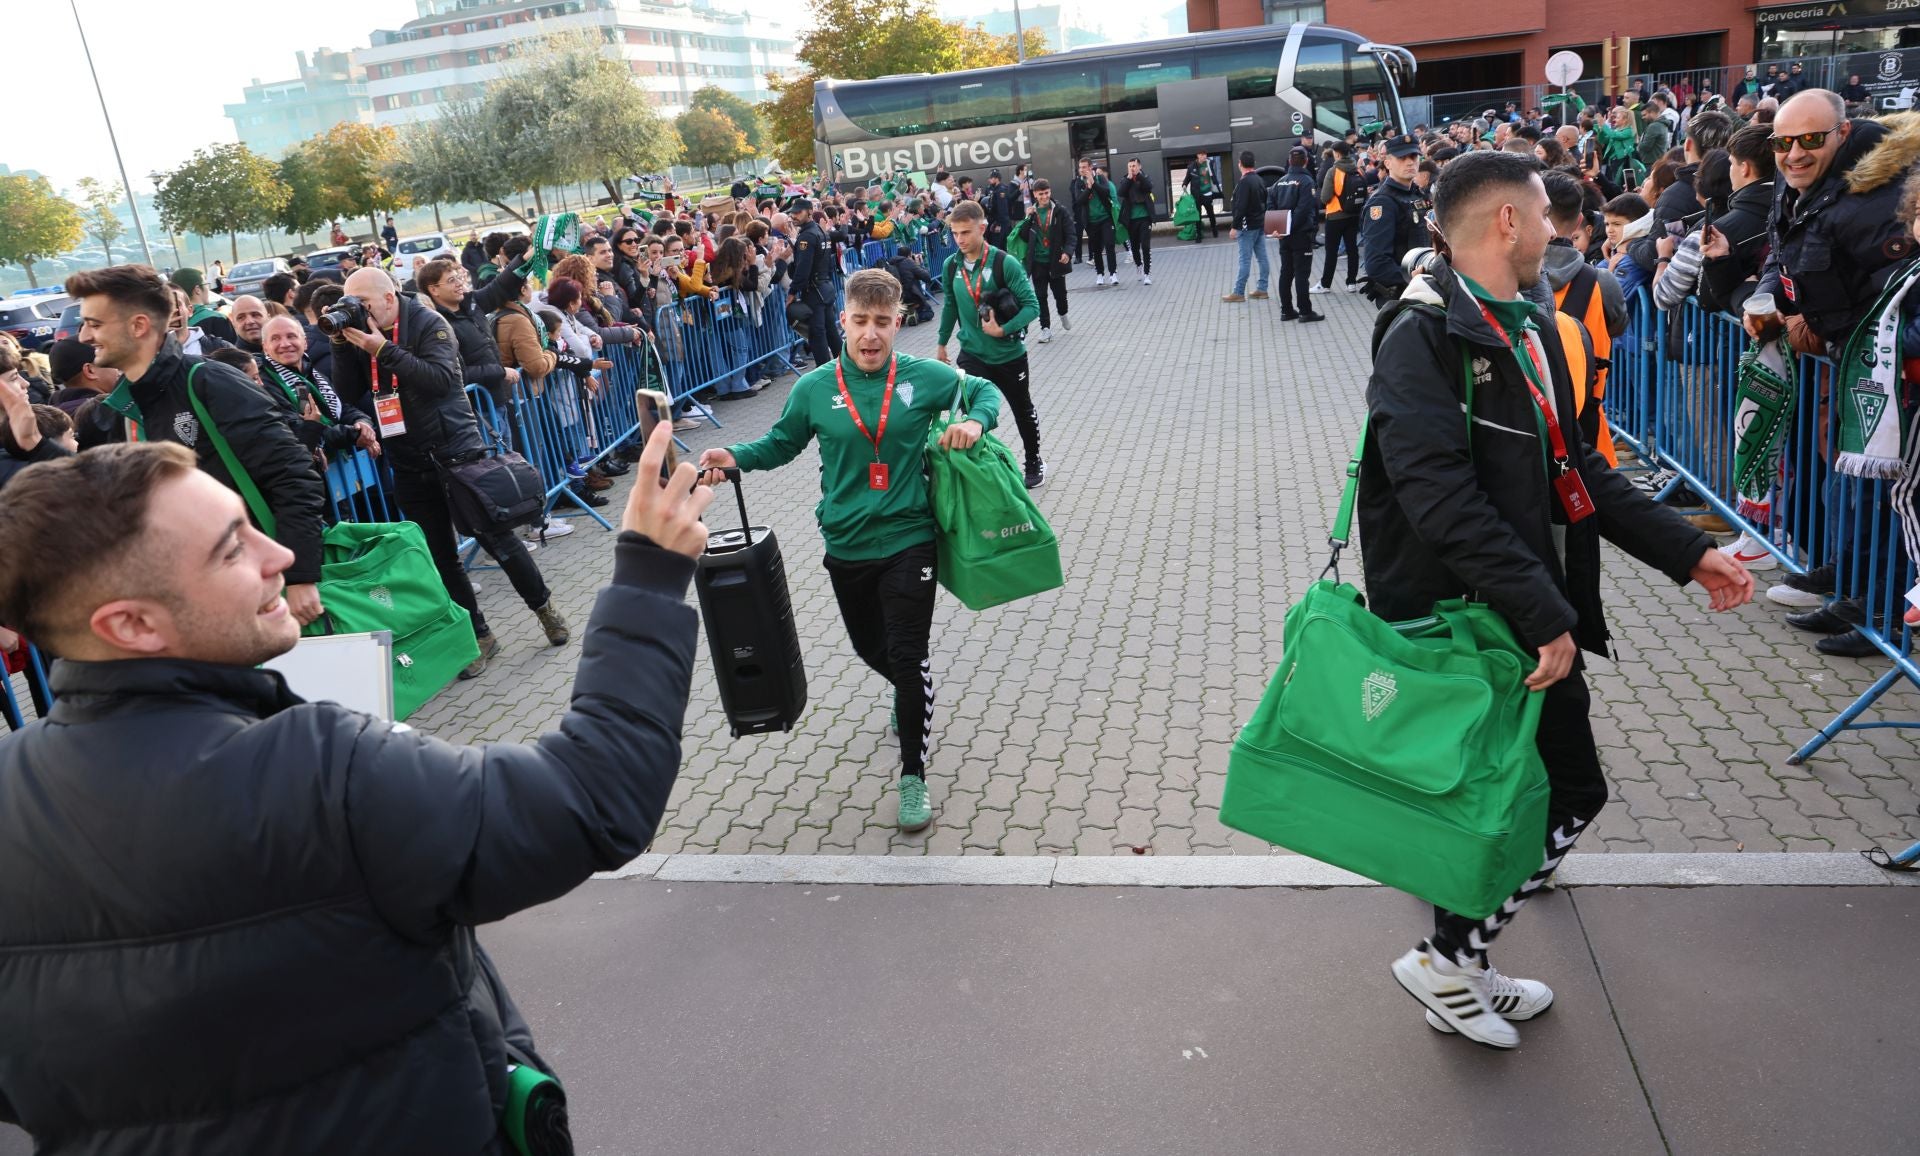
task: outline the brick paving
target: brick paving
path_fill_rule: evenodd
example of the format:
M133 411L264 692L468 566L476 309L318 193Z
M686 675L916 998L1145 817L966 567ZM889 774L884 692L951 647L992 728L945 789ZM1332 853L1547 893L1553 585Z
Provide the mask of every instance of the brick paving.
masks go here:
M819 560L816 455L746 481L750 511L780 534L806 657L810 707L792 734L730 739L702 643L686 731L685 765L655 851L950 854L1270 853L1268 844L1224 828L1215 818L1231 739L1257 702L1279 653L1282 614L1325 562L1324 536L1360 411L1373 309L1360 296L1320 295L1328 323L1282 325L1275 300L1224 306L1235 255L1225 240L1196 247L1157 237L1156 284L1094 289L1086 266L1071 275L1073 329L1030 349L1048 459L1056 470L1040 501L1061 537L1068 584L1058 592L984 613L969 612L942 593L932 647L940 710L930 768L937 820L927 832L903 837L891 825L897 748L888 731L889 688L852 656ZM1827 659L1762 603L1727 616L1614 552L1605 584L1619 654L1593 664L1597 734L1615 796L1581 850L1846 850L1920 836L1920 749L1907 733L1885 730L1846 734L1804 767L1786 766L1788 753L1874 681L1884 662ZM562 714L578 648L547 649L501 574L481 573L481 600L505 647L485 677L449 689L414 718L421 728L456 742L529 740ZM576 623L607 574L611 537L587 522L535 555ZM756 437L777 417L790 377L754 401L721 407L727 429L687 435L693 449ZM1872 717L1914 717L1916 695L1903 686ZM931 354L932 325L904 332L903 351ZM734 516L727 503L714 506L716 525Z

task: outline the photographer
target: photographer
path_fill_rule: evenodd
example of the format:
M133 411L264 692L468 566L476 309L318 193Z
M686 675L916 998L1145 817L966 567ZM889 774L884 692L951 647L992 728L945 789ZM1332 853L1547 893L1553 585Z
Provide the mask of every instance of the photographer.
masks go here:
M193 457L175 445L109 446L21 472L0 507L0 614L56 657L52 716L0 741L0 953L12 961L0 999L0 1119L24 1125L42 1151L190 1153L202 1156L511 1152L501 1127L512 1059L546 1071L528 1026L472 929L565 894L592 874L628 862L651 842L675 781L695 650L697 616L683 603L711 494L682 463L672 487L635 486L624 515L609 586L599 592L567 716L539 743L456 747L329 702L302 703L276 673L253 668L293 648L298 632L281 597L289 552L249 527L242 501L193 469ZM643 461L650 476L664 460L669 434L658 430Z
M95 348L95 365L122 373L120 387L101 403L128 421L112 421L111 440L126 440L129 421L138 431L138 440L173 440L193 449L200 468L237 493L255 489L274 524L273 536L295 556L286 573L288 607L301 626L317 618L323 610L318 590L325 498L324 481L311 469L311 457L278 415L269 397L237 370L185 354L164 328L180 294L147 265L121 265L74 274L65 284L67 294L81 303L81 339ZM194 394L230 450L242 476L233 476L214 437L208 436L188 394L190 374ZM89 422L83 441L92 446L97 422Z
M400 294L384 271L365 268L347 279L345 295L321 321L332 329L334 376L345 398L367 394L380 423L381 441L394 471L396 500L421 529L449 597L469 612L481 655L460 676L476 678L500 647L478 606L459 556L444 468L484 456L487 449L463 386L464 368L450 322L412 296ZM551 646L566 645L570 633L524 543L507 531L478 531L472 536L497 561L529 608L533 609ZM380 398L398 392L401 423L378 413Z

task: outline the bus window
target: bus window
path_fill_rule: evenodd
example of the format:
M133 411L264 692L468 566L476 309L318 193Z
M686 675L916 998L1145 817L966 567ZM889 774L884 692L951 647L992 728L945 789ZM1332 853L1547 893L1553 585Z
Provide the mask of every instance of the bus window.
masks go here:
M925 133L928 129L928 110L925 85L918 82L906 82L897 85L879 86L865 85L837 88L834 95L846 117L866 132L883 137Z
M1281 45L1276 41L1245 45L1214 45L1201 47L1196 54L1194 78L1224 77L1228 82L1228 99L1272 98L1276 92L1276 82Z
M1108 113L1153 108L1157 105L1157 86L1163 83L1183 81L1192 79L1192 65L1187 54L1178 51L1154 55L1154 59L1137 63L1111 64L1106 67L1106 105Z
M1316 129L1340 138L1355 125L1349 103L1347 44L1341 41L1319 40L1309 38L1302 43L1297 56L1294 85L1314 102Z
M1369 53L1356 53L1351 57L1350 69L1353 119L1356 127L1379 121L1398 121L1389 108L1385 95L1388 91L1387 81L1378 58Z
M1012 77L1000 76L964 82L956 85L945 84L935 87L932 93L932 132L984 127L1010 123L1015 120Z
M1101 102L1101 79L1098 69L1055 64L1017 71L1020 116L1022 120L1098 115L1105 111Z

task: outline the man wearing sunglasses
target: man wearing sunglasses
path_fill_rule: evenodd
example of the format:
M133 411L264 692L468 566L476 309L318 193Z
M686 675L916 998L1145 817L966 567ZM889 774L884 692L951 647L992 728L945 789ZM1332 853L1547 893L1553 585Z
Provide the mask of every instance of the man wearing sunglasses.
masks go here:
M1784 324L1794 348L1811 353L1841 344L1869 310L1892 274L1915 250L1897 211L1903 177L1920 158L1920 114L1897 114L1882 120L1848 120L1841 96L1826 89L1808 89L1785 101L1776 116L1771 140L1782 188L1770 224L1770 254L1763 268L1758 293L1770 293L1780 309L1778 314L1746 317L1747 329L1757 337L1772 336Z

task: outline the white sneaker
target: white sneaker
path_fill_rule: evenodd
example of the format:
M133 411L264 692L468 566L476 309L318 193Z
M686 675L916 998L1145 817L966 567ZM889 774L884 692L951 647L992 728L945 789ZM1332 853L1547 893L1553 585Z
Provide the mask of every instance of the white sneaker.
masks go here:
M1046 343L1052 341L1052 334L1051 329L1043 327L1037 339L1038 343Z
M537 552L540 548L540 542L536 539L525 539L523 544L528 553ZM470 583L473 587L476 593L481 589L480 584L470 580Z
M1481 974L1481 982L1489 1002L1495 1012L1508 1022L1529 1020L1547 1011L1553 1003L1554 995L1551 989L1540 981L1508 977L1488 965ZM1445 1034L1455 1034L1455 1029L1430 1009L1425 1016L1430 1027Z
M1345 291L1349 293L1359 293L1363 291L1362 283L1358 282L1348 282L1345 286Z
M1750 571L1763 571L1775 569L1780 565L1778 558L1762 543L1753 538L1751 534L1742 533L1733 543L1719 548L1719 552L1742 564Z
M1332 291L1330 287L1316 284L1310 286L1309 291L1312 294L1327 294Z
M1394 978L1418 1001L1455 1031L1473 1042L1497 1049L1509 1049L1519 1046L1519 1032L1493 1010L1485 986L1484 971L1467 972L1440 958L1424 942L1395 961L1390 968Z
M1145 285L1150 285L1153 283L1150 275L1142 274L1142 283Z
M1063 331L1071 331L1071 323L1069 318L1064 312L1060 314L1060 324Z
M1104 287L1106 284L1106 278L1104 274L1096 274L1095 287Z
M1796 609L1813 609L1826 605L1829 598L1784 584L1776 584L1766 591L1766 598L1775 604Z
M544 537L550 539L567 536L575 532L571 522L560 519L547 519L544 528ZM523 533L524 537L537 543L543 536L542 527L528 527Z

